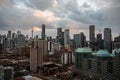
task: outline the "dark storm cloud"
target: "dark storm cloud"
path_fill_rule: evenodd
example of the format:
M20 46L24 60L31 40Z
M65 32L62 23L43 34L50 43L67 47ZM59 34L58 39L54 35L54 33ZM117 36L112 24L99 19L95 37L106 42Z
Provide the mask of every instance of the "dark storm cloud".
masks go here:
M120 31L120 7L114 7L110 8L106 8L102 9L102 11L105 16L104 19L105 17L104 23L103 21L104 26L112 28L113 32L120 32L119 29Z
M0 30L13 30L20 29L24 30L32 28L34 26L38 26L40 27L42 23L43 23L47 24L46 20L42 18L41 19L37 18L33 15L34 11L40 9L40 10L44 10L49 8L53 6L54 5L52 0L51 1L45 0L20 0L21 1L15 0L3 0L0 4ZM48 29L49 28L55 28L52 25L52 23L48 23L49 25ZM34 5L34 7L33 7L29 5ZM36 8L35 10L33 9ZM27 8L24 8L25 7Z
M57 14L56 12L57 15L61 15L60 13L61 13L61 12L65 14L62 14L63 15L62 16L66 18L67 17L69 19L74 20L78 22L82 22L82 23L90 25L88 24L101 24L103 20L103 17L102 12L96 11L93 10L90 5L86 2L84 3L80 6L79 5L77 1L78 0L72 1L74 0L70 1L70 0L64 4L60 4L63 5L59 7L63 8L59 10L61 10L59 14L58 12Z
M29 29L29 28L38 24L38 20L37 19L33 17L32 12L31 10L23 10L22 8L22 10L15 7L10 8L4 9L5 8L1 9L0 10L0 28L6 30L4 29L8 30L11 29L9 30L23 29L21 30Z
M82 0L1 0L0 3L0 30L7 30L12 29L10 30L16 29L20 29L25 30L29 29L34 26L38 26L42 24L46 24L48 29L55 29L56 27L69 28L71 29L71 26L73 26L75 30L76 29L85 29L87 30L89 25L92 24L93 24L100 28L109 27L113 29L113 32L119 32L120 26L120 0L85 0L82 4ZM35 11L37 11L39 12L35 14L35 16L33 15ZM70 27L68 27L69 25ZM43 14L44 13L46 14Z
M86 11L84 12L83 12L80 14L79 15L74 13L71 13L68 15L68 19L69 18L78 22L82 22L82 23L90 25L88 24L101 24L103 20L103 15L101 13L92 11Z

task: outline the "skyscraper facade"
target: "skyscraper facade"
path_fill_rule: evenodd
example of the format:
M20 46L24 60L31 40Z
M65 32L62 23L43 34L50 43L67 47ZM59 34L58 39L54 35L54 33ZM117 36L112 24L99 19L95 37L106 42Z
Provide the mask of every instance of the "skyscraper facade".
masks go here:
M111 29L109 28L105 28L104 31L104 49L105 49L111 52L112 50L112 39L111 41L112 38L111 33Z
M95 26L94 25L90 25L89 28L89 36L90 46L94 51L94 47L95 37Z
M114 38L114 50L116 48L120 48L120 35Z
M99 33L97 35L97 49L100 50L98 49L103 49L104 47L104 43L103 45L104 41L102 38L102 34L100 33Z
M86 42L86 37L82 31L80 34L75 34L74 37L74 47L77 48L81 46L82 47L84 47Z
M69 29L66 29L64 32L64 45L65 47L69 47L70 42Z
M11 38L12 36L12 32L10 31L8 31L7 38Z
M17 48L21 48L21 47L25 46L25 36L21 34L19 36L18 34L16 38L15 39L15 45Z
M42 30L41 37L44 41L46 36L45 31L45 26L46 25L42 24Z
M64 32L62 32L62 28L57 28L57 43L60 43L63 47L64 45Z

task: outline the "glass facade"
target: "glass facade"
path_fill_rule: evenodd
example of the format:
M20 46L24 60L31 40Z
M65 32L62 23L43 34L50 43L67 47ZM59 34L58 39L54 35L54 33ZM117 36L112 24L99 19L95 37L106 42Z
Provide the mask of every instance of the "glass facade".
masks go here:
M112 61L108 61L107 64L107 73L113 73L113 62Z
M82 69L82 54L80 53L76 53L76 66L78 69Z
M88 60L87 65L88 69L91 69L91 60Z
M97 72L101 74L101 61L99 60L97 60Z

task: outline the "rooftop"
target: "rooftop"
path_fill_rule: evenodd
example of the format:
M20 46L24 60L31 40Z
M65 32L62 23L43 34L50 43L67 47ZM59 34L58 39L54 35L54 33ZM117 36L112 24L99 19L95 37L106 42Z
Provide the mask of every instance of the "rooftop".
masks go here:
M83 53L91 53L94 52L90 49L92 48L87 47L83 47L85 48L77 48L76 52Z
M120 53L120 48L118 49L116 49L116 53Z
M106 50L100 50L91 54L99 57L112 57L116 56L110 53Z

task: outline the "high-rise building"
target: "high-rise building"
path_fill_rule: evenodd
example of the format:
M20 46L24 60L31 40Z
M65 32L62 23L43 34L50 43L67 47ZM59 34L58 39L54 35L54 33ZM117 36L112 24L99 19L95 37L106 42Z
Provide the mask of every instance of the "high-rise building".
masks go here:
M104 40L102 39L102 35L103 34L99 33L97 35L97 49L100 50L98 49L103 49L104 47Z
M45 31L45 26L46 25L42 24L42 31L41 36L44 41L46 36Z
M10 31L8 31L7 38L11 38L12 36L12 32Z
M33 38L33 29L32 27L31 34L32 40Z
M12 39L16 38L15 37L15 33L12 33Z
M63 47L64 45L64 32L62 32L62 28L57 28L57 38L56 36L57 40L57 43L60 43Z
M104 49L105 49L111 52L112 50L112 42L111 29L109 28L105 28L104 31Z
M11 48L11 45L12 33L11 31L8 31L7 38L7 48Z
M25 46L25 36L21 34L22 35L17 35L17 37L15 39L15 45L17 48L21 48L21 47Z
M73 48L74 48L74 39L70 39L70 47Z
M120 35L114 38L114 40L113 45L114 43L114 50L116 48L120 48Z
M65 47L69 47L70 45L70 38L69 33L69 29L66 29L64 32L64 45Z
M86 37L82 31L80 34L74 34L74 47L77 48L81 46L82 47L84 47L86 42Z
M95 26L94 25L90 25L89 28L89 36L90 46L94 51L94 47L95 37Z
M47 55L48 57L48 46L47 48L48 44L47 40L33 40L32 43L30 51L30 70L34 72L38 71L37 70L37 66L41 64L45 61L46 57Z
M8 41L6 35L3 35L2 38L1 42L2 46L2 50L6 50L7 46L8 48L8 43L7 45Z
M17 35L21 35L21 31L17 31Z

